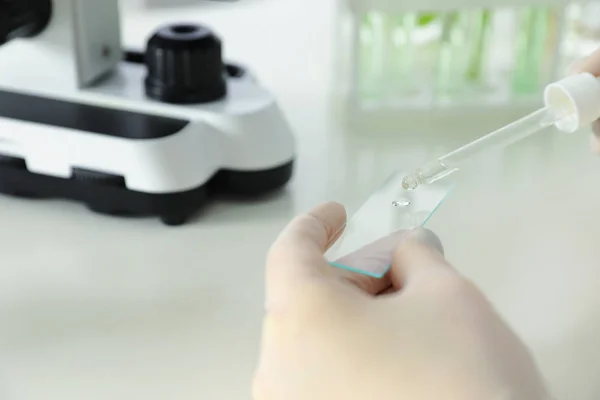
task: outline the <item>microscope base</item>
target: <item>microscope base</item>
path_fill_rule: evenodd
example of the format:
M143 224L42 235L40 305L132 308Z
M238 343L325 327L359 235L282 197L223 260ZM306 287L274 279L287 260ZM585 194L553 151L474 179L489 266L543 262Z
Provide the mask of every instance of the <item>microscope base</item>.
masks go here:
M227 63L223 58L222 40L206 26L177 22L156 29L142 51L122 51L118 0L35 0L41 4L52 4L52 15L45 29L35 36L1 38L11 40L10 45L0 46L0 193L28 197L69 199L85 204L95 212L112 215L159 216L166 225L182 225L220 192L244 196L261 195L285 185L291 177L296 151L294 135L274 96L243 65ZM30 13L22 13L16 2L8 1L9 18L26 23L17 34L32 24ZM0 0L0 14L7 8Z
M196 188L181 192L153 194L130 190L124 187L124 180L118 176L82 170L77 171L68 179L33 173L27 170L23 159L3 156L0 160L0 193L18 197L41 199L67 199L83 203L92 211L100 214L116 216L141 217L158 216L165 225L178 226L185 224L199 212L217 194L229 194L239 196L260 196L280 188L286 184L292 176L293 161L272 169L254 172L221 170L206 183Z

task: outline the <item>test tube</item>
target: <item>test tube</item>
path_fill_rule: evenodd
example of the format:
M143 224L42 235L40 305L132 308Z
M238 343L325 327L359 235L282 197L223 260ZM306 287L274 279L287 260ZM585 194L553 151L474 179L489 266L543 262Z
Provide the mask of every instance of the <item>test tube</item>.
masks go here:
M471 20L471 30L470 34L472 38L467 70L466 73L467 81L476 85L482 85L485 73L485 63L488 50L488 42L491 29L492 19L492 11L484 9L474 11Z
M456 95L460 92L469 94L478 89L484 88L485 68L488 41L491 24L491 10L466 10L464 11L451 11L444 16L438 68L438 89L441 95Z
M513 80L513 91L517 94L529 94L538 92L542 87L543 83L541 73L543 69L544 55L547 51L546 40L548 33L550 14L550 9L546 7L532 6L518 11L519 19L515 64Z
M455 92L462 83L461 75L463 75L463 67L465 63L465 56L464 51L467 34L461 13L457 11L450 11L445 14L442 20L442 29L440 43L438 66L438 75L437 92L443 96Z
M416 13L405 13L391 16L388 21L388 46L386 67L388 87L393 101L402 98L411 93L416 89L412 78L415 67L415 49L413 35L416 25L416 21L417 17Z
M383 85L383 58L384 50L382 47L383 40L382 31L382 19L380 14L375 12L370 12L362 15L358 29L357 64L357 80L359 97L360 103L369 103L375 101L381 100Z
M413 84L418 87L419 94L425 96L422 98L429 98L437 85L436 74L438 70L440 43L443 19L443 13L435 11L423 11L418 13L412 39L416 67L412 76Z

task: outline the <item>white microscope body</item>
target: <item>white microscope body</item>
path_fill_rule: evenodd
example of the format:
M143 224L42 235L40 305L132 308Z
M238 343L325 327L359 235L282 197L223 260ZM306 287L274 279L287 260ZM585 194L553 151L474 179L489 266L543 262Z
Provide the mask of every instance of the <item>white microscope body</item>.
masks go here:
M293 135L273 96L260 85L245 68L222 62L221 42L207 27L186 23L161 27L150 39L145 53L128 53L122 50L117 0L0 0L0 45L0 81L0 192L13 195L63 198L83 202L94 211L115 215L157 215L168 225L181 225L197 212L215 192L230 192L243 195L256 195L283 187L291 178L295 149Z

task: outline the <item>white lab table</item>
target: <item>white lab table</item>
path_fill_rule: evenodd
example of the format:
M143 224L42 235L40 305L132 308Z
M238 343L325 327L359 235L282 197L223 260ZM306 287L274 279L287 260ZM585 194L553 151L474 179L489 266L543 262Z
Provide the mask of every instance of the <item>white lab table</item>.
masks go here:
M0 266L0 396L7 400L249 399L251 377L257 355L263 299L263 257L272 240L291 217L324 200L335 199L354 207L394 168L424 161L472 138L451 127L444 127L435 138L398 126L385 130L347 127L334 109L338 96L331 90L335 76L335 5L319 0L260 0L198 8L194 13L165 11L139 16L135 0L124 3L127 14L125 36L130 45L139 45L156 22L177 19L203 19L216 26L226 40L227 57L249 63L262 81L276 93L298 135L299 156L295 177L286 191L256 203L223 202L209 207L192 225L168 229L155 220L132 220L95 216L79 205L56 201L29 201L0 197ZM558 399L596 400L600 394L600 245L600 161L589 152L586 132L570 136L549 133L537 136L457 176L457 188L428 225L443 239L448 257L460 271L477 283L533 350Z

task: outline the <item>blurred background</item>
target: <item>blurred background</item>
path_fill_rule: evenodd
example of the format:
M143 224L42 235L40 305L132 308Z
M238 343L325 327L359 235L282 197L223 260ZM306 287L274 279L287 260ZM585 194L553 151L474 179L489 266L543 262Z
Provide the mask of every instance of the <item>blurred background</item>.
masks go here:
M351 203L362 175L365 185L360 190L365 196L396 168L412 168L434 154L439 155L508 123L542 106L542 93L546 84L563 76L573 62L594 50L600 42L600 2L571 2L564 0L530 0L527 4L513 0L429 0L418 2L383 0L331 0L327 1L261 0L199 2L192 0L121 0L124 17L124 39L129 47L143 49L148 35L158 24L187 18L209 24L225 39L225 56L250 66L264 84L275 93L301 137L311 136L334 147L300 140L298 180L309 170L320 170L320 177L311 184L325 186L328 192L338 185L341 192L333 192ZM342 193L350 189L335 171L331 179L326 178L337 157L353 158L346 148L366 150L375 145L378 153L371 162L356 161L357 171L340 168L352 178L352 193ZM406 150L391 166L384 155L388 151L396 155L399 148ZM377 138L399 142L382 150L377 144ZM326 165L314 165L321 159L327 159ZM296 198L311 195L307 193L294 193ZM310 159L311 169L302 167ZM328 157L317 157L325 150Z
M325 200L342 201L351 213L394 171L412 169L542 106L543 85L564 75L571 62L587 54L600 44L600 3L551 0L250 0L209 2L200 0L121 0L123 36L127 48L144 50L148 36L161 24L187 21L209 25L223 40L226 59L248 66L262 84L274 93L296 134L298 153L293 181L279 193L254 202L220 199L189 225L169 230L152 220L130 220L98 216L67 202L37 202L0 197L0 241L5 242L0 278L0 382L10 400L250 399L250 381L257 357L263 307L263 259L270 244L291 217ZM589 128L568 136L550 129L480 160L452 176L457 188L427 225L442 238L449 260L481 289L533 351L557 399L597 400L600 396L600 247L600 159L589 151Z

